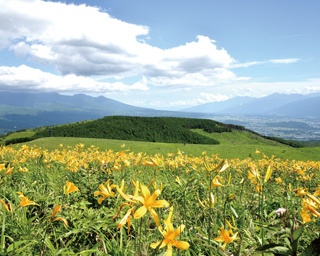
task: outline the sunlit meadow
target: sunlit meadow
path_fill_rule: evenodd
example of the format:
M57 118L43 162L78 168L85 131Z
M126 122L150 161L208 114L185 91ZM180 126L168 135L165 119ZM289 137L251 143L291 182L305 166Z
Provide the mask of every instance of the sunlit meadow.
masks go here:
M102 150L94 146L88 147L78 143L75 147L62 146L50 152L39 147L24 146L17 148L2 146L0 150L0 223L1 227L0 246L0 254L21 255L186 255L319 255L320 209L320 196L319 176L320 162L285 160L256 151L255 159L222 159L217 155L208 155L205 151L199 156L188 155L181 151L165 155L158 154L134 153L122 145L122 151Z

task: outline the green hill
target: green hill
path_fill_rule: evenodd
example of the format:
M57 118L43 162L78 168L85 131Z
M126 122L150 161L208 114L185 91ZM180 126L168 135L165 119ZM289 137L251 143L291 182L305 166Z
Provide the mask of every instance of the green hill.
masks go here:
M201 144L219 144L219 142L213 138L197 133L193 132L192 129L201 129L209 133L216 132L229 132L233 129L240 129L242 128L232 125L226 125L212 120L191 118L156 117L143 117L121 116L109 116L97 120L43 128L34 135L34 138L49 137L71 137L96 138L142 141L153 142L178 143Z

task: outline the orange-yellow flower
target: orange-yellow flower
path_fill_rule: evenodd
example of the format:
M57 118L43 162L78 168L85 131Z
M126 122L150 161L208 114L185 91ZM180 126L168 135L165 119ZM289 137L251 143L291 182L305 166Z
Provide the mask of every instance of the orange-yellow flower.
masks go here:
M117 187L118 186L114 184L112 185L108 184L110 183L110 180L108 180L106 181L106 185L105 187L102 183L99 187L100 191L95 191L94 194L95 197L99 195L98 202L100 204L106 199L109 197L115 197L115 194L113 190L112 192L112 189Z
M35 203L36 202L30 200L26 197L20 192L18 192L20 197L21 197L21 201L19 205L19 206L23 207L26 206L35 205L39 206L39 204Z
M51 215L50 214L50 219L51 219L60 211L61 207L60 205L56 205L54 208L54 209Z
M310 213L308 211L302 210L301 209L300 214L302 218L302 223L304 224L310 222L314 222L316 221L312 219Z
M4 207L7 211L12 213L12 207L10 203L6 204L4 200L0 199L0 202Z
M74 185L74 183L67 181L66 180L66 185L64 187L64 192L65 194L69 194L73 192L79 191L78 187Z
M159 218L157 214L153 208L158 208L169 207L169 203L165 200L156 200L159 195L160 195L161 192L158 188L152 195L147 187L147 186L141 184L141 188L142 196L134 196L134 200L138 201L144 205L139 208L135 213L134 216L135 220L136 219L140 218L145 215L147 211L149 211L153 217L155 221L157 226L159 226L160 222Z
M57 219L56 217L54 221L62 221L68 229L69 225L68 227L68 221L64 218L60 217L57 217Z
M218 177L219 176L217 176L213 178L211 184L211 188L219 187L220 186L224 186L219 182Z
M130 208L124 216L120 221L117 227L118 228L122 228L127 222L128 226L128 234L130 233L131 219L131 217L133 213L134 208Z
M163 239L155 243L151 243L150 246L154 249L158 247L161 248L167 246L167 249L164 255L167 256L171 256L173 252L173 246L178 248L182 250L186 250L189 249L189 243L185 241L180 241L176 240L178 236L182 233L185 227L185 225L181 225L176 229L175 230L172 223L172 219L173 207L171 207L170 210L168 217L165 221L164 219L165 228L163 231L162 227L159 227L159 230L163 236Z
M296 196L300 196L298 197L302 196L306 196L304 195L308 194L308 190L304 188L299 188L295 190L296 192Z
M232 243L233 241L237 239L237 233L235 234L233 234L232 229L228 230L225 230L223 226L219 232L219 237L213 239L219 242L223 242L222 249L225 250L225 248L228 243Z

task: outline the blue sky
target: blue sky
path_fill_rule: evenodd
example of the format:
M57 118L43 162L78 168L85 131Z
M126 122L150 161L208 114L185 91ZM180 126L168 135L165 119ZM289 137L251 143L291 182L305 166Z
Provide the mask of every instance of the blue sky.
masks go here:
M320 26L320 1L314 0L305 1L289 0L245 0L241 1L189 0L94 0L54 1L32 0L0 0L0 91L36 91L57 92L65 94L85 93L94 96L102 95L132 105L158 109L166 109L177 110L204 103L224 100L238 96L262 97L274 93L297 93L306 94L320 91L320 35L318 31Z

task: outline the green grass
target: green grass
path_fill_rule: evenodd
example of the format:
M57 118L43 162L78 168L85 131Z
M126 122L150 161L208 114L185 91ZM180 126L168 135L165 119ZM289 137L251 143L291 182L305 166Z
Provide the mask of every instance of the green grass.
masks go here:
M19 138L30 137L32 137L36 132L32 130L27 130L29 131L24 131L11 133L7 136L6 137L5 139L8 140Z
M197 156L201 155L204 150L208 155L217 154L222 158L235 158L244 159L248 157L257 158L255 151L258 150L269 156L275 155L278 158L293 160L300 160L304 161L311 160L320 160L320 147L293 148L276 142L267 140L260 137L244 131L236 131L230 132L209 134L199 130L195 130L195 132L206 134L206 136L212 136L215 140L221 141L219 145L186 144L180 143L166 143L150 142L132 141L103 139L58 137L42 138L22 144L30 145L28 146L36 145L45 149L52 150L58 148L60 144L72 147L79 143L83 143L88 147L92 145L98 147L102 150L111 149L115 151L128 150L135 152L142 152L150 155L174 153L180 150L187 154ZM22 146L21 144L17 144L16 147ZM124 143L126 147L121 147Z

